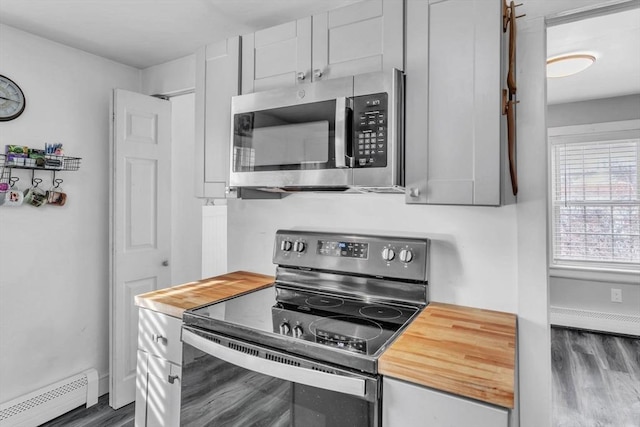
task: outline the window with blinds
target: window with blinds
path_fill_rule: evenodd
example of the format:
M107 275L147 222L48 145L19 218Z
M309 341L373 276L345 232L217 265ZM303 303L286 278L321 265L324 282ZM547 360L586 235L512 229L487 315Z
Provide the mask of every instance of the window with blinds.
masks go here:
M638 171L640 139L636 137L621 139L607 139L600 134L598 140L584 142L585 138L551 138L552 241L553 263L558 264L595 264L619 267L637 267L640 262L640 209L638 181Z

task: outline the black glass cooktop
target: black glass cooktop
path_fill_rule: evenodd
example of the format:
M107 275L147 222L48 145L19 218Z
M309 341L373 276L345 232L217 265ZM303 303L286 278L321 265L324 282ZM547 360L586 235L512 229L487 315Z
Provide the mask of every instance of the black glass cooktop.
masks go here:
M273 332L344 350L370 355L375 354L410 318L416 312L416 308L362 300L336 294L316 293L304 290L284 288L277 288L276 293L276 303L272 308Z
M343 364L354 358L375 360L385 345L409 322L419 309L413 306L392 304L385 302L361 299L333 293L321 293L277 285L264 289L187 311L183 318L186 324L203 328L278 348L285 345L288 351Z

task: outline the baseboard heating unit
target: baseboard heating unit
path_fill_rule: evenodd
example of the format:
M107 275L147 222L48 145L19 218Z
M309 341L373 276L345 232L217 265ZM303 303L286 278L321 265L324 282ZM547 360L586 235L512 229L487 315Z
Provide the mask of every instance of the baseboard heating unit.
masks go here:
M98 399L98 374L94 368L83 372L7 402L0 405L0 427L35 427L82 405L89 407L97 403Z
M636 336L640 336L640 316L636 315L620 314L583 310L551 306L550 309L550 323L553 325L613 333Z

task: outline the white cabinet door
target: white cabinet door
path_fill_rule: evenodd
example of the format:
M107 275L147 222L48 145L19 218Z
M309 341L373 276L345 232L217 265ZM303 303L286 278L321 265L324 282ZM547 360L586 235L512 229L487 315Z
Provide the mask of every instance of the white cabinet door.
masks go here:
M407 124L406 141L408 154L406 168L407 203L459 204L466 205L499 205L501 201L501 158L503 146L504 121L501 107L502 63L502 0L449 0L445 1L413 0L407 3L406 120Z
M279 87L294 86L299 83L306 83L311 81L310 73L311 65L311 16L301 19L258 31L254 33L242 36L242 94L262 91Z
M239 94L239 73L240 37L235 37L202 47L196 53L196 115L195 119L196 127L196 171L195 175L196 197L225 198L229 172L229 150L231 134L231 97Z
M166 360L152 355L142 350L138 350L138 373L135 410L135 427L178 427L180 423L180 393L181 367Z
M156 356L149 355L148 362L147 408L147 427L178 427L180 424L180 397L181 367Z
M459 427L463 426L484 427L507 427L509 422L509 411L505 409L458 397L419 386L385 377L383 381L383 402L382 427Z
M393 69L403 69L404 2L400 0L369 0L348 6L265 29L242 37L242 94L289 86L302 85L314 81Z
M403 2L398 0L369 0L313 16L312 75L314 79L327 79L373 72L385 71L395 68L403 70Z

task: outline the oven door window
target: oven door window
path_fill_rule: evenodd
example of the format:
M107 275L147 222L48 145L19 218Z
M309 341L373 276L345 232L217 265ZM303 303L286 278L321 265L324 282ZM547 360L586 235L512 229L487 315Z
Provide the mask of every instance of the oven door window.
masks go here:
M185 344L185 361L183 365L181 417L180 426L209 426L240 427L253 426L312 427L366 427L377 426L378 404L359 397L280 379L240 367L217 358ZM193 350L193 357L186 357Z
M335 168L335 132L336 100L327 101L239 114L234 114L233 157L233 168L234 172L292 170L325 169Z

